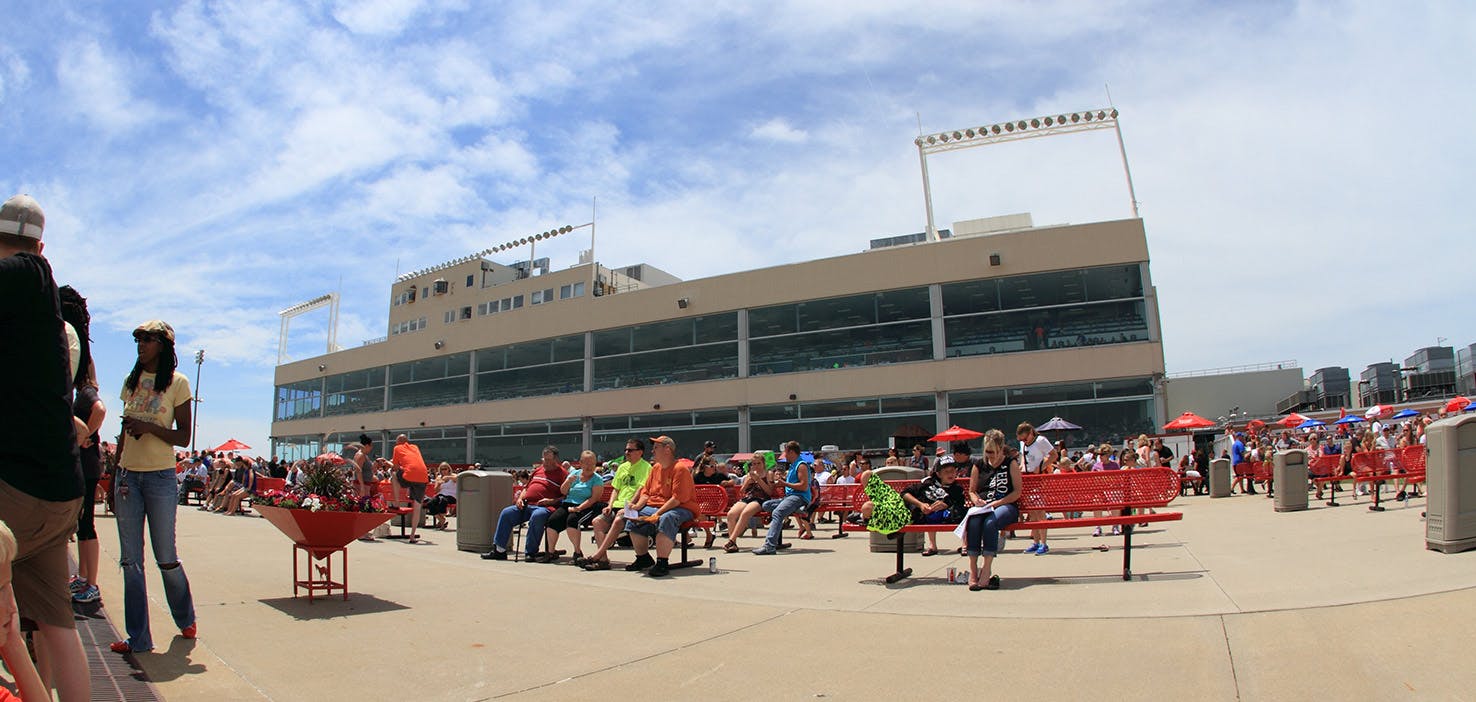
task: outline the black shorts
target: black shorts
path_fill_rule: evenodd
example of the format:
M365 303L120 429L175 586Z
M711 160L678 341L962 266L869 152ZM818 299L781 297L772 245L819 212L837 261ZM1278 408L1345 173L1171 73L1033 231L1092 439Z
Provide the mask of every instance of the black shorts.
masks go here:
M409 498L416 502L424 501L427 483L406 481L401 477L399 480L401 486L408 490Z

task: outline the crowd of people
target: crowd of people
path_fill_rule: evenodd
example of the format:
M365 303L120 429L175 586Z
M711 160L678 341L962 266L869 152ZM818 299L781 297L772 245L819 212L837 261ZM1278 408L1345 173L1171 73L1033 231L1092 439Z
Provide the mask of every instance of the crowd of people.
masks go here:
M1393 450L1426 445L1426 428L1436 420L1435 416L1422 413L1397 424L1374 418L1368 421L1366 426L1359 422L1306 430L1276 429L1254 423L1242 430L1227 429L1226 448L1220 457L1229 459L1233 468L1245 462L1268 461L1277 450L1305 449L1311 456L1337 456L1336 475L1352 475L1352 461L1354 454L1385 450ZM1258 485L1270 497L1269 486L1251 476L1236 471L1231 490L1255 495ZM1401 501L1420 496L1418 483L1406 484L1400 481L1394 499ZM1382 487L1380 483L1366 484L1356 486L1357 495L1365 495ZM1325 488L1322 483L1314 483L1315 499L1323 499ZM1330 489L1337 491L1343 489L1335 481Z

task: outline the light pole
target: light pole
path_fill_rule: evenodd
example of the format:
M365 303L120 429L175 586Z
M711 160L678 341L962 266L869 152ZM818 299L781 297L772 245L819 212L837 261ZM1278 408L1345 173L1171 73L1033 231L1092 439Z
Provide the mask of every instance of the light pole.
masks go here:
M199 395L200 371L204 359L205 351L201 349L195 353L195 361L197 365L197 370L193 395L194 397L194 411L192 415L191 448L192 455L196 450L196 438L199 414L198 409L200 401Z

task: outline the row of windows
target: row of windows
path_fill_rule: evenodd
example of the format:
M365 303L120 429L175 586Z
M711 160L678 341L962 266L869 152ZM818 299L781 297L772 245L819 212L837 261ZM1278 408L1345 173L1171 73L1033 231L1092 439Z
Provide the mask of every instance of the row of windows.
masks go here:
M423 316L419 318L405 321L393 326L390 330L390 335L397 335L417 331L426 328L427 324L427 318Z
M1138 264L942 284L943 357L959 357L1147 341L1151 332ZM871 293L752 309L748 314L748 375L765 375L924 361L934 359L935 345L929 290L925 287ZM402 408L481 401L581 392L586 390L585 335L579 334L476 351L476 392L469 392L469 353L390 366L389 408ZM739 313L728 312L590 332L590 391L739 378ZM520 296L484 304L507 309L522 305ZM422 365L456 363L455 372L443 369L432 375ZM345 398L330 404L335 415L351 401ZM356 406L373 403L368 390ZM295 417L302 408L280 408ZM399 389L411 379L425 383Z
M1153 430L1154 402L1148 377L1087 383L977 390L947 393L945 422L981 431L996 427L1012 438L1016 426L1024 421L1039 425L1057 415L1084 427L1064 437L1072 446L1112 441ZM892 396L750 407L749 447L771 449L792 438L811 450L830 443L848 449L896 446L905 449L916 443L925 443L938 421L935 395ZM562 457L573 461L581 444L583 420L573 418L502 424L414 429L369 432L382 448L397 434L406 433L429 462L480 462L487 466L523 466L537 461L542 447L552 444L562 449ZM618 456L628 438L665 434L676 439L679 455L695 455L707 440L716 441L719 453L734 453L739 445L739 410L733 408L591 418L591 447L602 460ZM311 456L322 450L341 450L342 444L358 439L356 431L326 437L283 437L274 440L274 454L293 458Z

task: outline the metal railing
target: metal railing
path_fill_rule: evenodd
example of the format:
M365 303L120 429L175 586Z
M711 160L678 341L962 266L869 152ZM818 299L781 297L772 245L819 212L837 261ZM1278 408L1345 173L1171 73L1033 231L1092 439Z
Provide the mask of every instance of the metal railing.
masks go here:
M1292 369L1300 368L1300 364L1294 359L1283 361L1225 367L1169 373L1165 376L1169 379L1190 378L1240 373Z

